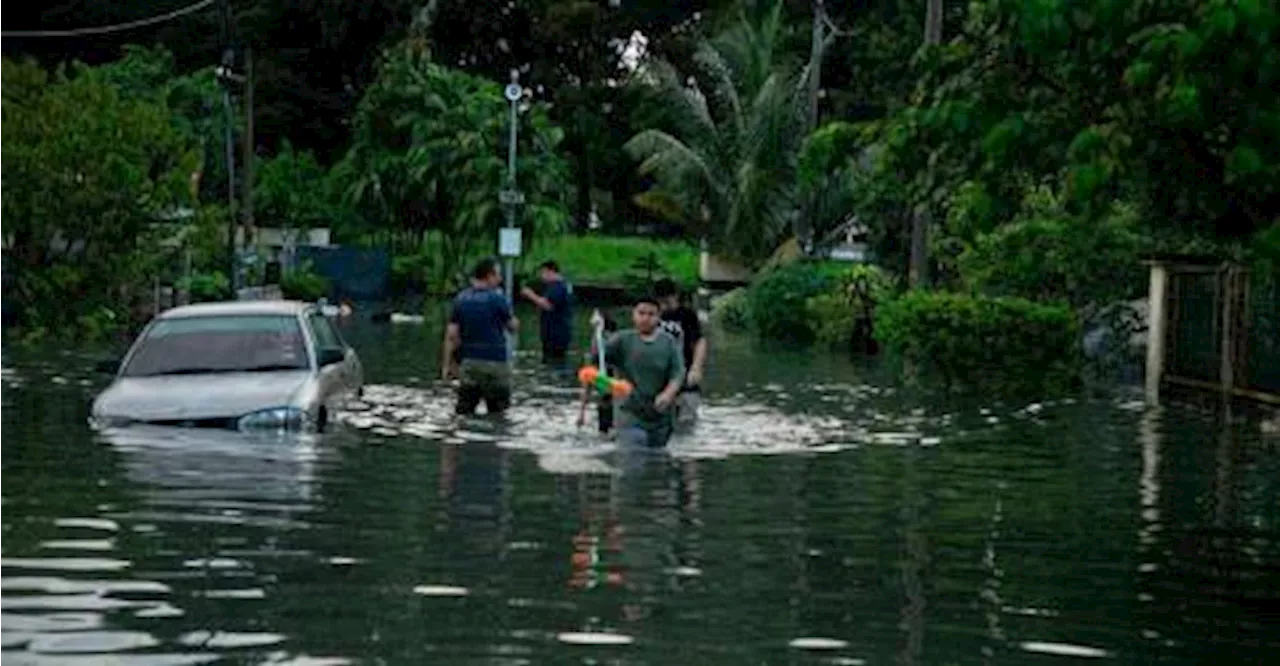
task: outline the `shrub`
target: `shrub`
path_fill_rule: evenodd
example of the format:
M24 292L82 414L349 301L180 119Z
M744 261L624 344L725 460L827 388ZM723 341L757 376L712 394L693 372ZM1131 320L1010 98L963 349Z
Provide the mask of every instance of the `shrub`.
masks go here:
M945 381L975 382L987 378L1025 382L1050 377L1071 377L1079 367L1079 324L1068 306L1057 304L1042 304L1018 298L996 298L953 293L914 291L880 305L875 322L875 339L897 351L907 361L939 371Z
M715 299L712 304L712 319L720 325L728 329L742 330L748 327L750 323L750 314L747 288L737 288Z
M1021 297L1039 301L1064 300L1077 309L1090 309L1135 297L1145 288L1145 270L1139 260L1145 244L1138 230L1136 217L1132 212L1122 209L1093 221L1053 214L1022 219L983 235L959 256L959 271L970 287L987 294Z
M809 298L806 302L806 307L816 339L819 343L835 346L848 344L857 338L855 334L860 325L870 325L876 304L885 300L892 294L893 284L889 277L877 267L868 265L856 265L843 271L836 277L834 287L828 292ZM863 336L869 336L871 330L867 330Z
M295 268L284 275L281 280L280 286L283 297L287 299L314 302L327 295L329 287L327 280L313 271L310 262L305 262L300 266Z
M760 336L798 342L812 341L814 333L806 306L807 300L828 290L834 283L831 271L814 262L797 261L758 276L747 292L751 325Z
M196 303L223 300L231 297L230 283L225 273L218 271L203 271L194 273L179 280L178 287L188 292L190 302Z
M431 262L429 253L424 250L413 254L394 256L392 259L389 280L389 288L392 293L401 294L412 292L422 293L426 291Z

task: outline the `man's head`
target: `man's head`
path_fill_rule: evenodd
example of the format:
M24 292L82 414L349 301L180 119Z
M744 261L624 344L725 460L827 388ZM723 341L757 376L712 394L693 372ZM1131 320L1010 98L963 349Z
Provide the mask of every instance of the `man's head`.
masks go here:
M632 320L633 326L641 335L649 335L657 328L660 322L660 315L661 309L657 299L649 296L645 296L636 300L632 312Z
M539 275L545 284L559 279L559 268L557 263L553 260L548 260L539 265Z
M656 282L654 288L654 297L663 311L670 311L679 308L679 292L674 282L666 277Z
M477 285L492 288L499 286L502 282L502 277L496 261L491 258L484 258L477 263L473 269L472 274L472 279Z

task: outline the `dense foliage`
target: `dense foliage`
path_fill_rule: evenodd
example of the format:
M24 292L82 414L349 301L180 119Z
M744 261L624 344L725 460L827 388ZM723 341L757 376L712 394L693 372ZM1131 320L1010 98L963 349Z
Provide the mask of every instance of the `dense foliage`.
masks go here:
M1023 299L1007 297L995 298L953 293L912 291L879 306L875 322L875 337L912 363L938 373L949 383L973 384L993 380L1037 382L1044 379L1071 376L1079 364L1079 328L1070 309L1062 305L1037 303Z
M416 238L420 247L428 230L438 232L428 268L437 283L452 280L466 258L475 255L480 246L491 249L504 218L497 192L507 186L506 131L509 126L506 102L497 83L435 64L426 51L410 40L393 50L384 62L378 79L367 91L355 117L353 146L334 176L346 184L345 193L350 204L361 210L371 227L404 231ZM564 133L550 122L543 109L535 105L520 116L521 129L517 163L518 183L526 201L520 216L529 240L565 229L568 215L566 200L568 167L556 152Z
M806 300L806 310L816 341L831 347L869 351L876 305L893 297L894 285L888 275L874 266L858 265L840 273L827 291Z
M815 262L798 261L764 272L755 280L747 294L751 325L755 332L763 337L799 343L813 341L814 331L806 306L808 300L827 291L835 282L831 270Z
M189 181L199 162L198 147L175 127L164 100L145 96L128 97L95 70L78 68L49 75L31 63L4 60L3 65L3 190L5 302L20 314L29 332L71 333L103 330L101 320L123 318L131 303L129 288L146 282L160 260L157 242L171 230L162 224L163 215L190 201Z
M837 241L851 222L864 229L887 280L905 275L912 220L927 220L933 289L1065 303L1079 322L1142 293L1141 253L1189 249L1250 259L1257 270L1275 271L1280 214L1279 9L1268 3L1219 0L985 0L947 3L941 44L922 44L926 0L825 2L827 36L812 43L815 4L801 0L601 1L594 0L294 2L247 0L234 4L234 36L221 33L215 10L90 42L5 39L5 52L38 54L44 69L6 59L4 81L6 292L27 328L61 328L126 307L144 281L173 277L177 247L190 251L201 293L217 294L224 260L227 190L225 98L211 70L225 45L255 45L256 217L262 226L330 226L340 242L391 245L397 286L435 291L448 289L461 262L491 249L505 174L506 105L500 88L515 67L528 94L520 120L519 184L529 201L521 215L531 247L597 212L606 228L661 219L722 254L757 267L796 236L820 249ZM764 275L727 310L766 334L839 340L841 327L866 319L844 292L800 289L802 267ZM153 16L174 6L135 0L121 3L72 3L13 15L5 29L76 27ZM150 223L181 208L197 229L163 252ZM240 89L232 87L237 160L246 110ZM685 254L659 261L673 273L684 271Z

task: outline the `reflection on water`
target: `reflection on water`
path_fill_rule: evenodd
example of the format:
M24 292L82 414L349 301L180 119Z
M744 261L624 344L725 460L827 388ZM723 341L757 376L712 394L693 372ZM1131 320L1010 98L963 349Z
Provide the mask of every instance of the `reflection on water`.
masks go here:
M1258 663L1280 646L1280 445L1249 428L1177 409L1145 410L1130 398L1102 401L1030 400L1014 406L898 393L861 366L717 339L703 422L660 452L621 451L589 428L575 429L574 388L521 358L516 405L504 421L452 418L449 389L432 380L436 332L405 327L348 331L365 358L370 385L364 404L343 415L334 433L306 438L250 438L223 432L132 429L92 435L83 423L88 402L100 384L73 355L8 359L4 379L2 657L18 664L638 663L1009 664L1103 661L1126 663Z

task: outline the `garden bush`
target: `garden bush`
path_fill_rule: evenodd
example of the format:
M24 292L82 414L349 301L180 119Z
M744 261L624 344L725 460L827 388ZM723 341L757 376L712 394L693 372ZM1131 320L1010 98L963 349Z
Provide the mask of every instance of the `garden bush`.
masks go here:
M711 316L713 321L727 329L736 330L745 330L750 324L750 314L748 296L748 290L744 288L737 288L713 300Z
M1070 307L1060 304L1042 304L1018 298L985 297L956 293L913 291L879 306L876 314L875 335L877 340L893 349L909 362L939 372L946 382L976 383L988 379L1033 383L1046 378L1073 378L1079 368L1079 325Z
M848 345L859 337L856 333L859 326L866 325L873 321L875 305L890 297L893 291L893 282L880 268L868 265L856 265L839 273L832 288L828 291L808 299L806 305L816 342L832 346ZM863 334L869 338L870 329Z
M830 269L816 262L797 261L759 275L749 288L747 298L751 324L756 333L765 338L771 338L795 342L812 342L814 331L806 305L808 299L828 291L836 282Z
M224 300L232 297L230 283L225 273L220 271L200 271L178 280L178 289L188 291L190 303L197 303Z
M312 270L310 262L306 262L295 268L284 275L281 280L280 286L282 294L285 299L313 302L327 295L329 287L328 281L322 276Z

